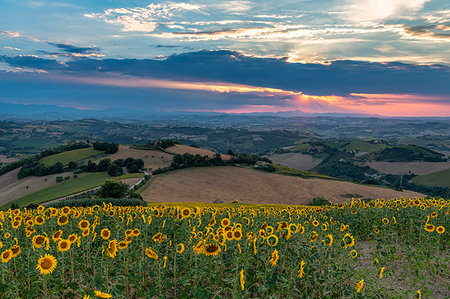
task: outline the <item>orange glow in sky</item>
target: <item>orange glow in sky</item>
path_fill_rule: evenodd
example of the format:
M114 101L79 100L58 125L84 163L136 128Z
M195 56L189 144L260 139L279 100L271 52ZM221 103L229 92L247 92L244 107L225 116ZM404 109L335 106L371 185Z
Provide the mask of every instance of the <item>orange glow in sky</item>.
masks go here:
M209 110L195 109L189 111L203 111L233 113L275 112L300 110L309 113L328 113L332 112L345 113L358 113L397 117L410 117L429 116L446 117L450 116L449 98L416 94L377 94L351 93L347 96L327 95L328 96L308 95L301 92L274 88L216 82L192 82L155 79L148 79L128 77L119 78L115 77L66 77L62 78L69 81L87 84L135 88L155 88L179 90L189 90L219 93L253 94L263 100L266 96L268 104L249 104L243 103L233 108ZM278 97L279 101L272 101L272 97Z

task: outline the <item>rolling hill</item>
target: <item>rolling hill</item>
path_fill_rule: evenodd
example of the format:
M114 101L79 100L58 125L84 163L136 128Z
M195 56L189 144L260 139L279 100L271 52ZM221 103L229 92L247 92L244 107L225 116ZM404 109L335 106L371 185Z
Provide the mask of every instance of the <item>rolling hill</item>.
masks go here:
M141 194L146 201L157 202L212 202L219 200L229 203L236 199L240 202L245 203L288 204L309 204L313 197L323 197L334 202L350 201L349 194L356 194L363 198L386 198L423 196L423 194L410 191L401 192L390 189L356 184L342 181L313 178L308 179L264 172L247 168L227 166L225 167L205 167L184 169L153 177Z

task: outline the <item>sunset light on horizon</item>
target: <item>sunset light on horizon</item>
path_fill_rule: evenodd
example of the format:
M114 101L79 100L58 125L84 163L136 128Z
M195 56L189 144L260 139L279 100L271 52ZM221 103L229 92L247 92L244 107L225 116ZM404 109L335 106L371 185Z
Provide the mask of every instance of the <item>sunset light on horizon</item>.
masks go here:
M148 113L177 111L195 112L248 113L300 111L306 113L340 113L395 117L450 117L450 4L443 0L387 1L364 0L314 1L232 1L200 0L180 2L166 1L130 1L125 4L120 1L78 1L31 1L19 2L8 0L2 4L0 24L0 102L14 104L45 104L96 110L114 108L138 109Z

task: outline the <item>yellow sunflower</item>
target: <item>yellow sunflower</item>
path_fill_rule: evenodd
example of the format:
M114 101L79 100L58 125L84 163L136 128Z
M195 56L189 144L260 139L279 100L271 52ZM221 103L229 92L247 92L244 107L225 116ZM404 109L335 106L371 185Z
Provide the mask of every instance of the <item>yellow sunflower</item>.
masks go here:
M156 259L154 260L158 259L158 255L157 254L154 250L150 248L146 248L145 251L145 253L149 258Z
M383 268L380 268L378 275L380 279L383 277L383 273L385 269L385 267L381 267Z
M33 246L36 248L41 248L45 243L47 238L45 236L41 235L37 235L33 237L32 242Z
M185 248L184 244L182 243L181 243L177 245L176 250L177 253L182 254L184 252Z
M352 250L350 253L350 254L352 258L356 258L358 255L357 251L356 250Z
M75 234L71 234L68 239L69 242L72 243L76 242L78 240L78 236Z
M7 263L12 258L13 254L13 253L11 249L10 249L3 251L1 254L1 259L2 263Z
M331 247L333 243L333 236L331 234L327 234L329 235L326 235L324 240L322 240L323 244L326 245L330 246Z
M61 226L66 225L68 223L69 219L67 215L63 215L59 217L57 221L58 225Z
M315 242L319 237L319 236L314 230L312 233L311 231L311 235L310 242L314 243L312 242Z
M221 226L224 227L229 226L231 223L229 219L227 218L225 218L221 220Z
M38 225L43 225L45 222L45 220L43 216L39 215L35 217L34 222Z
M425 227L424 227L427 232L433 232L435 230L435 226L431 224L426 224Z
M81 220L78 225L78 226L80 230L84 230L88 228L90 224L88 220Z
M135 228L132 232L132 235L135 236L135 237L140 235L140 230L136 228L136 230Z
M244 276L244 271L245 270L241 269L240 274L240 283L242 291L244 290L245 283Z
M185 218L186 218L190 216L191 212L192 211L188 208L184 208L181 212L181 213L184 219Z
M348 233L347 232L344 236L343 240L346 248L349 247L351 247L355 245L354 237L350 234Z
M203 253L207 256L217 256L221 249L219 245L215 243L207 243L203 248Z
M47 254L44 255L46 256L41 256L38 261L38 263L36 269L40 271L40 273L46 275L52 273L56 267L57 263L57 261L55 257L51 255Z
M436 232L440 234L444 233L445 231L445 230L444 226L437 226L436 228Z
M104 299L112 298L112 295L107 293L102 292L97 290L98 291L93 292L96 294L94 295L100 298L106 298Z
M241 240L241 239L243 235L242 236L242 231L240 230L235 230L233 233L233 238L236 240Z
M319 223L315 218L313 222L312 221L313 226L317 227L319 224Z
M71 242L69 240L63 239L59 241L57 247L58 251L63 252L64 252L70 249L71 245Z
M59 230L55 232L52 236L52 240L56 243L61 237L63 233L63 231L61 230Z
M107 240L110 238L111 234L110 230L106 228L105 228L101 230L100 234L102 238L102 239Z
M126 242L126 241L122 241L118 243L118 248L119 250L123 250L123 249L127 248L129 243Z
M300 268L298 272L298 276L296 277L302 278L304 274L304 268L305 262L303 259L300 264Z
M277 262L279 258L278 251L275 249L271 256L271 259L269 261L271 265L272 263L272 266L276 266Z
M107 249L107 253L109 257L114 258L116 255L118 250L117 245L117 240L115 239L109 242Z
M18 256L20 254L21 250L20 246L16 244L17 245L15 245L11 247L12 255L13 258Z
M277 245L279 240L277 236L273 234L271 235L269 235L266 239L268 245L272 247L276 246Z
M363 279L357 283L355 288L358 294L360 292L363 287L364 281L364 279Z

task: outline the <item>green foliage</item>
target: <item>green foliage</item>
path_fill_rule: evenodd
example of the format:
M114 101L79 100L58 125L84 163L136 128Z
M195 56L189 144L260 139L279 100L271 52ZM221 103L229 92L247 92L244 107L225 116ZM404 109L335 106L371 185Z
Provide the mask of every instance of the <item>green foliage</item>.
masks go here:
M323 197L315 197L314 199L313 197L311 204L315 206L331 205L332 203L328 200L327 200Z
M369 153L381 150L387 147L387 145L383 143L368 142L360 141L355 141L350 143L343 147L341 148L349 151L353 151L356 150L362 152L369 152Z
M108 179L116 181L127 178L139 178L144 175L140 173L131 174L115 177L111 177L105 172L98 172L96 173L88 174L81 176L76 179L70 180L24 196L6 205L9 206L13 203L15 203L22 207L26 206L31 203L35 203L38 204L62 197L88 190L101 185Z
M115 143L112 143L104 142L97 141L93 143L93 146L95 150L105 151L106 154L112 154L117 152L119 148L119 145Z
M83 199L78 199L64 200L52 203L46 204L46 208L47 207L61 208L66 206L73 207L87 207L97 205L102 206L103 202L107 204L111 203L116 206L147 206L146 202L137 198L118 198L120 199L114 198L85 198Z
M107 180L100 189L97 194L100 198L124 198L128 191L129 187L128 185L121 182L118 182Z
M296 176L304 178L312 178L317 177L315 178L332 179L336 179L336 178L321 174L313 172L300 170L291 168L286 166L275 164L274 165L275 169L276 167L276 173L285 175Z
M446 187L450 188L450 168L444 170L424 175L421 175L416 177L412 179L412 182L417 184L429 186Z
M39 162L45 166L49 166L53 165L58 162L60 162L64 165L68 165L70 161L77 162L99 154L103 152L92 148L82 148L80 149L72 150L63 152L42 158Z
M121 167L116 164L112 164L108 166L107 171L108 175L113 176L119 176L123 174L123 172L122 167Z
M445 157L443 154L421 147L413 145L406 146L394 146L386 148L380 151L375 154L375 160L379 161L396 162L423 161L432 162L437 162L446 161Z

